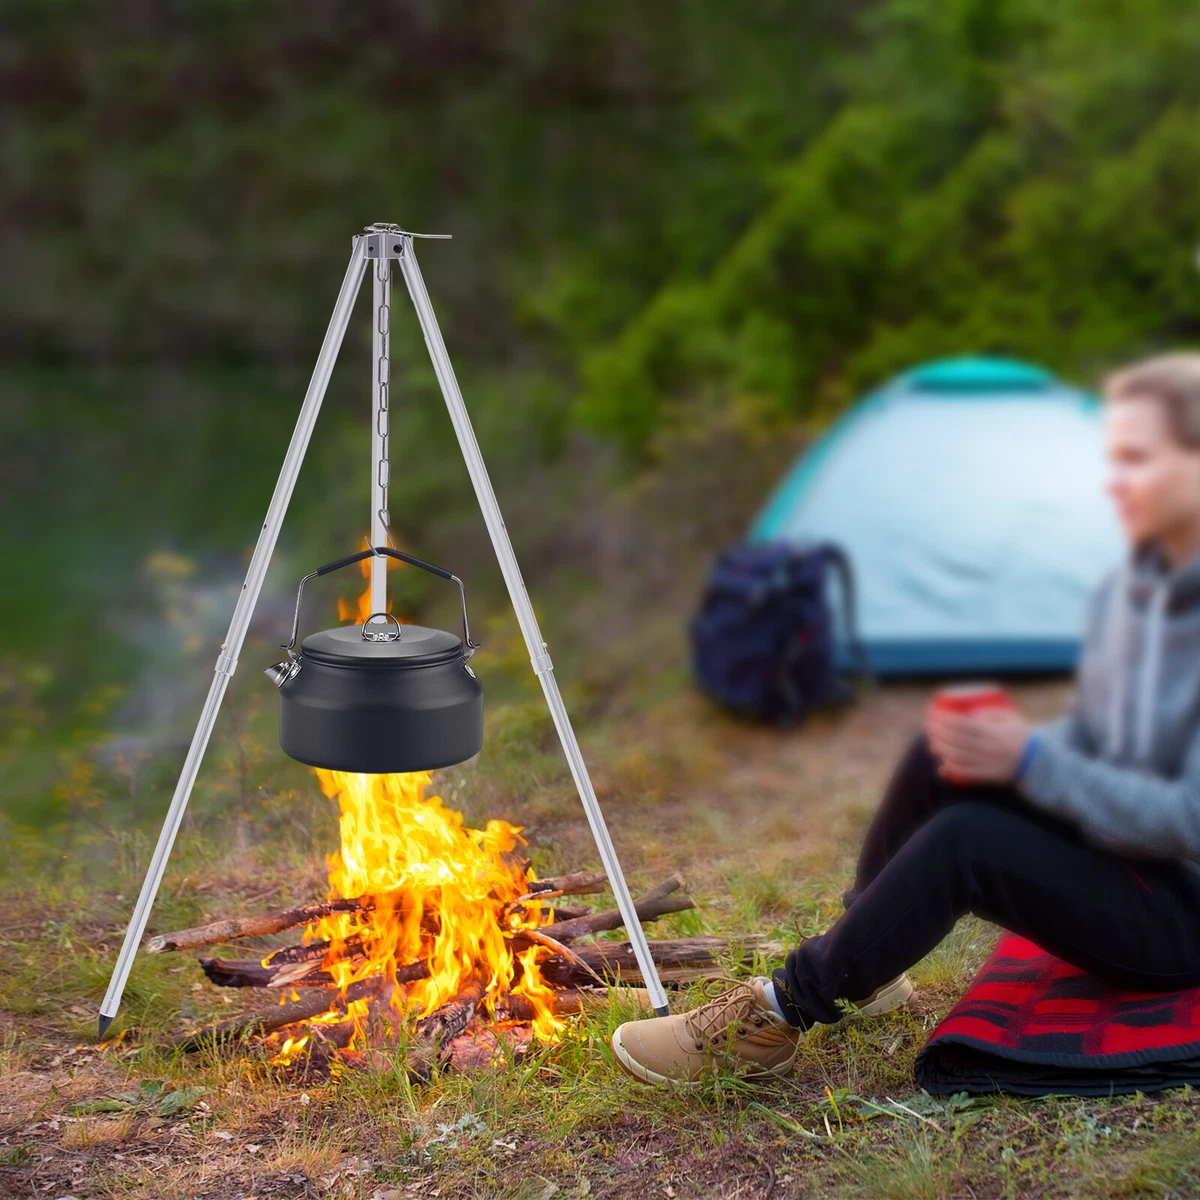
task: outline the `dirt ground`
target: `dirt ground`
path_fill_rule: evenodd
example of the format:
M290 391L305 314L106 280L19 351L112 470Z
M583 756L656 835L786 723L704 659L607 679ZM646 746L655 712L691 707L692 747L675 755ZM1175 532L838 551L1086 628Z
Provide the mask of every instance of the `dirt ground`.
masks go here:
M719 1093L665 1125L660 1103L603 1062L603 1023L542 1059L532 1100L512 1077L464 1081L416 1097L395 1080L351 1081L310 1089L258 1059L196 1062L160 1054L134 1037L102 1050L92 1044L95 1008L119 930L110 898L62 895L36 914L12 894L5 899L0 976L0 1197L202 1196L207 1198L351 1196L390 1200L402 1196L776 1196L809 1195L806 1172L746 1120L745 1097ZM642 884L681 870L699 903L703 931L815 932L836 917L860 837L895 761L919 727L927 685L875 687L847 711L813 718L798 730L763 729L726 719L691 692L616 723L590 750L600 795L631 878ZM899 1090L918 1043L964 985L991 943L978 921L956 959L926 972L926 993L903 1029L887 1031L886 1043L908 1047L882 1068L854 1066L871 1042L818 1046L787 1094L772 1098L773 1120L809 1122L838 1080L862 1090L880 1077ZM527 830L533 849L566 870L596 862L589 833L571 795L534 804ZM289 866L235 864L193 886L205 915L260 908L263 892L313 886L288 876ZM191 960L179 960L154 977L155 996L171 1011L229 1014L245 1001L200 982ZM1060 681L1013 688L1027 714L1041 720L1059 711L1070 689ZM581 1072L603 1071L587 1093L564 1084L571 1063ZM484 789L489 805L498 802L498 789Z

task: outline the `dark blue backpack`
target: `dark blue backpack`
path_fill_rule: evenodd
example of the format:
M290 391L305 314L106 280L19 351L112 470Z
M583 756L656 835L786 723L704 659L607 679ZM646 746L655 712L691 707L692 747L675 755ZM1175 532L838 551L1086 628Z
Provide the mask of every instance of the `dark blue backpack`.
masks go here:
M860 676L866 674L865 659L857 633L852 569L842 549L829 543L801 545L784 541L736 545L722 552L712 565L701 604L689 626L694 674L701 687L719 703L747 716L784 723L797 720L814 707L844 702L854 697L835 669L833 619L827 597L827 579L832 570L839 579L846 637Z

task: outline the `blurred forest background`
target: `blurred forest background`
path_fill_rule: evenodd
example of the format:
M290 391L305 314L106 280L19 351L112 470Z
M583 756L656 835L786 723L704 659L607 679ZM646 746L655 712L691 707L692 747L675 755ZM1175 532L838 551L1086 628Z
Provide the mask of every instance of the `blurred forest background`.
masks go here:
M1190 0L856 0L836 5L718 0L562 4L550 0L196 2L9 0L0 14L0 453L3 457L0 611L0 841L59 852L84 827L158 826L349 255L351 234L375 220L455 237L418 246L425 277L561 674L598 696L628 686L619 664L638 663L649 686L687 686L681 627L709 553L742 531L786 460L863 387L932 354L996 351L1035 359L1084 384L1122 357L1200 336L1200 9ZM268 581L268 590L204 787L246 807L272 750L267 736L238 740L246 721L270 731L272 697L256 668L273 660L299 575L357 546L367 526L369 326L361 299ZM392 517L406 546L463 574L481 614L503 612L501 586L414 319L402 296L393 311ZM486 625L493 697L531 695L524 654L502 614ZM420 619L453 623L453 605L430 584L398 572L399 607Z

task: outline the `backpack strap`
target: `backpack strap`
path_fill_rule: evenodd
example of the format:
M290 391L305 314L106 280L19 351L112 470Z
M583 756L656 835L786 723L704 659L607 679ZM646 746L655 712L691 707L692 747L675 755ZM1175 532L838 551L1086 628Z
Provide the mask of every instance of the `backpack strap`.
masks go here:
M845 551L838 544L827 542L821 546L828 560L837 575L841 594L843 623L848 647L854 666L854 672L862 681L870 681L872 677L868 659L861 638L857 620L856 588L853 567Z

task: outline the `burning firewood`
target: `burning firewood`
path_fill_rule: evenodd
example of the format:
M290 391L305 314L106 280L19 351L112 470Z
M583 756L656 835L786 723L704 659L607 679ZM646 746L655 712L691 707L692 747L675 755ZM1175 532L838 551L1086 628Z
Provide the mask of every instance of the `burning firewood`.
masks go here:
M245 959L202 958L197 961L211 983L223 987L271 987L276 985L282 968L273 964L264 966L259 960ZM312 967L312 972L300 978L293 978L288 985L292 987L331 987L335 982L331 974L321 969L319 959L304 964ZM419 968L428 973L424 964L413 964L415 970Z
M672 893L685 886L682 877L676 874L635 900L635 910L641 922L651 921L668 914L695 908L695 901L689 896L673 897ZM555 940L565 944L583 936L618 929L625 923L620 911L616 908L553 924L545 927ZM513 939L515 944L521 940L521 933L516 933Z
M579 1011L589 996L609 997L605 979L635 977L626 946L585 942L587 937L624 926L621 911L561 902L566 898L607 892L607 876L585 871L534 881L520 852L520 829L494 818L482 829L470 829L436 797L425 797L427 775L373 776L317 771L324 791L339 801L341 853L330 857L329 885L337 899L161 934L149 943L156 954L307 926L303 943L268 951L260 958L199 960L207 977L220 986L305 990L304 997L191 1034L177 1043L187 1048L260 1034L283 1039L273 1063L321 1072L337 1057L348 1064L397 1066L423 1077L435 1067L477 1065L526 1050L532 1037L552 1042L563 1032L559 1014ZM633 902L641 922L695 907L680 876L674 874ZM658 943L677 959L668 970L694 972L715 967L717 947Z
M273 952L262 960L206 958L198 960L210 982L225 987L331 986L334 979L320 964L332 946L327 941L305 946L292 946ZM685 884L677 873L635 900L635 908L642 922L649 922L667 914L696 907L692 897L672 895ZM584 936L620 928L623 923L619 910L611 909L543 926L540 931L564 946ZM428 976L428 970L421 962L397 967L396 977L399 982L411 982ZM351 936L340 947L339 959L353 960L362 953L361 939ZM512 935L513 946L526 947L534 941L525 930ZM286 972L293 964L305 968L298 972ZM596 877L576 876L587 880Z
M201 1031L189 1034L174 1041L173 1047L184 1050L196 1050L214 1041L219 1043L268 1032L299 1022L321 1016L338 1007L344 1012L347 1005L355 1000L368 999L380 989L383 981L377 978L353 982L347 989L344 997L336 996L327 991L316 992L297 1001L279 1005L247 1016L230 1018Z
M372 902L370 897L349 899L336 899L260 916L224 919L201 927L159 935L150 939L146 947L148 953L154 954L212 944L247 937L277 933L287 929L308 924L325 916L337 913L352 913L369 910Z
M464 989L450 1001L436 1009L433 1013L417 1022L414 1031L417 1038L423 1042L434 1044L456 1036L465 1029L473 1017L484 993L483 982L473 978Z
M608 880L606 874L591 872L578 872L556 877L550 877L532 882L524 899L535 898L544 899L549 896L566 895L582 895L595 894L605 891L608 887Z
M474 1023L457 1036L446 1041L438 1054L438 1062L442 1067L458 1071L478 1070L508 1056L520 1057L528 1051L532 1043L532 1031L529 1023L537 1017L536 1008L523 996L511 993L497 1001L495 1011L496 1025L481 1025ZM644 989L626 987L616 988L581 987L556 991L553 1010L557 1016L572 1015L590 1008L606 1008L612 999L648 1013L653 1010L649 995Z
M527 1053L533 1041L532 1028L527 1024L510 1024L499 1026L484 1026L466 1030L461 1034L445 1043L438 1055L439 1065L458 1072L478 1070L502 1060L508 1055L520 1057Z
M225 919L202 926L154 936L146 944L147 952L154 954L199 947L249 937L271 934L312 923L323 917L340 913L365 913L373 910L375 901L371 895L346 899L335 899L257 916ZM511 905L532 901L545 901L556 896L594 894L604 891L608 887L607 876L597 873L576 873L532 882L526 894L513 901Z
M712 976L731 959L747 965L755 952L770 953L781 951L783 947L765 943L756 934L742 937L705 936L649 942L651 954L663 981L675 983ZM550 957L540 965L543 978L558 989L571 989L594 984L593 971L611 982L640 983L641 975L630 944L619 942L594 942L571 945L570 952L582 961L583 968L566 958ZM242 987L268 987L272 981L271 971L253 960L200 959L200 964L211 981L219 986ZM428 964L418 962L397 969L396 978L402 984L429 977ZM328 972L319 972L290 985L328 989L335 985Z

